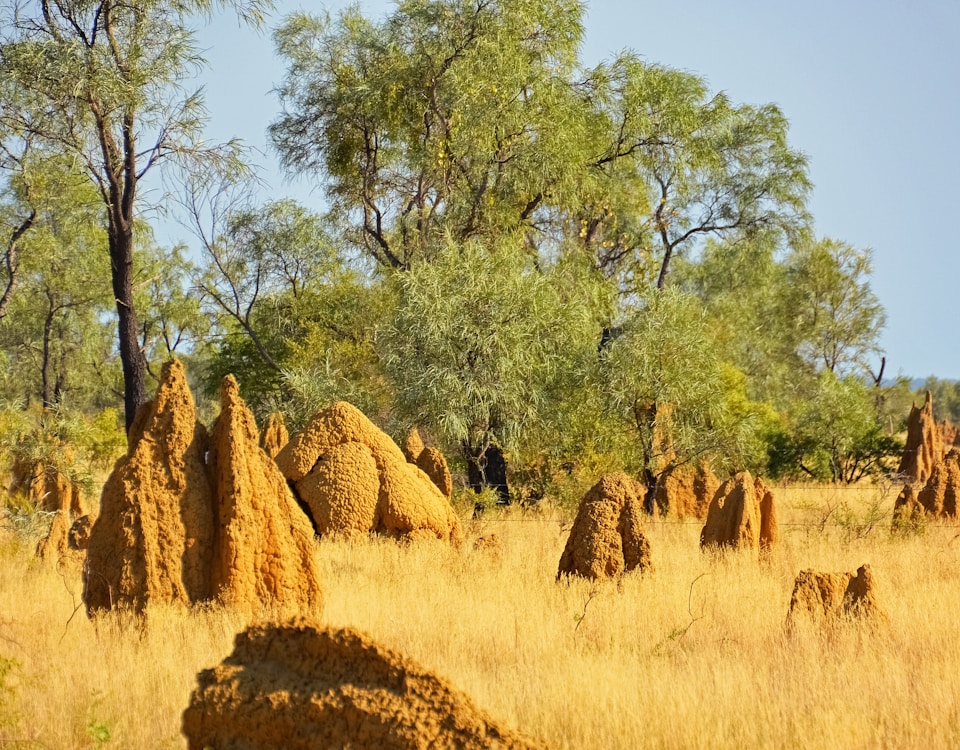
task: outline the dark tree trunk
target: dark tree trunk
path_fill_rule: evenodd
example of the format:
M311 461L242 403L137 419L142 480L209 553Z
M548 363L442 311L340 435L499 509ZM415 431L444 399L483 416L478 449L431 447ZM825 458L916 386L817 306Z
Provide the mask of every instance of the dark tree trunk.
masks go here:
M507 467L505 458L501 449L490 442L477 450L465 442L463 446L467 461L468 477L468 483L475 492L480 493L486 486L494 489L498 496L498 504L507 505L511 503L510 493L507 481Z
M33 226L37 211L33 209L30 214L12 233L6 250L4 259L8 276L6 287L0 297L0 319L4 318L11 298L19 282L19 263L18 244L21 237Z
M119 350L124 380L125 425L128 431L132 423L138 406L145 401L146 362L139 343L139 326L134 305L133 290L133 247L132 222L122 222L127 226L116 226L116 222L112 222L109 232L109 249L111 261L112 284L117 307L118 321Z
M650 468L645 468L642 473L642 482L645 488L645 493L643 505L645 510L648 514L653 515L656 507L656 491L658 482L656 477Z
M42 347L41 378L41 396L44 409L51 409L54 404L54 390L50 371L52 367L50 347L54 317L56 309L48 292L48 309L44 323Z

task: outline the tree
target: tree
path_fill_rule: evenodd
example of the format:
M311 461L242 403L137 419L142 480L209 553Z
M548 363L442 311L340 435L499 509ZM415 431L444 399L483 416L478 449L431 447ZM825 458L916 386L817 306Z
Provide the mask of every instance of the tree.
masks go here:
M140 330L134 295L134 247L140 182L154 167L169 161L205 158L232 158L236 151L204 147L199 137L204 120L200 93L184 94L182 84L202 61L188 25L191 16L210 12L214 4L207 0L172 3L161 0L66 0L55 2L5 0L0 15L4 31L0 49L0 74L20 95L0 102L0 128L74 160L95 186L102 201L113 292L117 310L119 350L123 371L126 426L131 425L137 406L145 400L146 365L139 338ZM232 3L245 18L259 20L261 6L258 0Z
M338 266L338 259L320 217L288 199L258 207L240 204L231 185L215 196L224 200L209 202L206 212L195 193L190 195L188 205L209 266L205 273L196 275L195 284L221 314L226 314L247 336L265 365L277 375L283 370L277 358L263 340L255 325L255 320L261 308L280 295L288 294L294 301L302 296L307 285L316 283Z
M824 239L817 242L799 244L787 258L786 290L799 332L801 357L817 370L824 369L839 375L854 372L866 374L871 372L869 357L879 355L878 337L885 323L884 309L870 287L871 255L870 250L859 250L838 240Z
M368 407L377 401L379 374L372 345L374 331L391 299L375 280L366 280L343 256L330 237L326 220L289 199L252 206L244 182L233 183L228 179L217 187L189 191L185 202L207 262L203 270L198 269L192 280L209 317L217 319L218 351L209 359L206 380L213 389L219 388L220 379L229 372L239 377L245 398L259 414L282 406L292 426L308 418L329 399L350 397Z
M928 376L925 380L922 387L914 397L914 401L923 401L927 391L931 392L934 414L938 420L948 420L955 424L960 424L960 381L941 379L934 376ZM909 410L904 409L904 415Z
M30 165L28 182L14 179L4 213L33 215L31 230L19 239L15 273L11 274L21 292L8 298L8 312L0 326L0 340L11 356L11 366L18 374L17 390L29 400L36 396L45 409L57 406L69 389L78 403L89 404L90 390L99 379L91 376L91 362L109 360L111 349L106 333L111 300L107 288L100 282L108 273L108 259L100 250L105 238L99 223L101 208L93 188L63 158L50 158Z
M134 278L135 299L140 325L140 347L146 359L148 372L155 380L159 379L158 364L176 354L182 356L195 353L206 345L213 326L211 316L202 307L200 298L192 287L193 280L198 272L196 266L188 257L184 246L178 245L168 249L156 244L148 226L139 230Z
M569 81L582 35L582 5L576 0L528 1L416 0L402 4L380 25L363 18L358 7L347 8L335 21L299 14L289 17L276 34L278 50L290 65L280 91L284 111L269 131L287 169L316 173L326 181L328 197L356 243L384 266L405 268L440 251L447 236L455 241L533 228L552 191L571 179L570 167L579 168L582 103Z
M877 409L877 387L854 375L839 376L825 368L817 376L815 388L810 398L797 404L794 429L772 441L771 470L777 475L798 469L812 478L829 479L835 482L854 483L868 476L878 475L890 469L889 462L902 454L902 442L886 432Z
M592 181L603 186L582 203L580 223L582 241L594 249L601 267L620 278L627 293L644 293L649 286L664 289L674 257L710 237L749 237L756 233L777 230L790 236L802 234L808 222L804 204L810 187L805 157L787 144L788 121L776 105L734 105L725 93L710 94L702 77L641 61L634 52L623 52L616 60L593 71L588 79L605 133L603 154L593 162Z
M639 453L639 472L646 488L646 509L652 513L657 483L662 475L670 473L679 466L707 458L742 458L744 446L758 413L746 397L743 380L735 370L724 364L701 303L694 296L669 286L648 299L646 308L635 311L625 324L621 335L601 351L599 386L607 398L608 408L615 419L633 434Z
M579 67L583 6L578 2L419 0L403 4L382 24L373 24L354 7L335 19L292 15L277 33L278 50L290 65L280 92L284 110L270 130L283 162L292 171L319 174L337 213L359 245L381 264L404 268L436 252L445 235L456 241L522 231L528 244L547 256L579 239L609 276L619 279L627 295L663 287L673 257L709 235L745 234L774 227L795 232L805 226L804 202L809 185L804 157L786 145L787 121L775 106L733 105L724 94L709 95L703 78L644 62L630 51L590 71Z
M583 380L585 365L596 358L597 311L589 300L590 287L598 282L565 263L539 270L519 248L523 240L514 236L491 248L473 240L461 246L450 243L429 263L392 277L400 293L394 320L378 338L378 347L396 392L397 404L411 423L437 429L448 442L459 447L467 463L469 483L477 491L492 486L504 503L510 502L506 456L534 427L548 423L572 383Z

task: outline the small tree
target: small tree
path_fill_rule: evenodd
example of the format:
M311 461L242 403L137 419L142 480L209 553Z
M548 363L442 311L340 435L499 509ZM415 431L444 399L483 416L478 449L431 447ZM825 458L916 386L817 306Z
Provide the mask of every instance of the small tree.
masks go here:
M728 366L724 366L701 304L697 298L672 287L650 295L646 307L633 313L623 326L623 334L602 350L599 386L607 397L608 408L624 427L632 432L637 443L640 473L646 488L646 509L652 513L657 483L662 475L699 458L741 455L755 415L743 392L743 383Z
M772 443L771 468L776 475L798 469L810 477L848 483L854 483L866 477L880 474L890 469L889 463L902 453L902 442L886 432L877 411L877 386L866 383L863 379L852 375L840 377L826 368L817 377L815 389L810 398L798 403L793 430Z
M581 285L574 269L561 264L541 270L521 251L518 239L510 238L491 248L473 240L458 247L449 243L430 264L422 264L393 277L400 294L394 320L377 341L388 374L395 387L400 408L412 422L438 429L447 440L459 446L467 463L470 485L477 491L488 486L496 489L503 503L510 502L505 452L518 445L532 426L544 424L570 380L582 380L584 363L595 357L599 331L596 309L589 303L589 283Z
M800 341L800 356L818 371L822 369L841 375L852 372L866 374L870 372L870 358L879 355L878 337L885 323L885 311L870 286L871 254L870 250L859 250L845 243L830 239L824 239L817 242L801 243L786 259L786 295L797 325Z

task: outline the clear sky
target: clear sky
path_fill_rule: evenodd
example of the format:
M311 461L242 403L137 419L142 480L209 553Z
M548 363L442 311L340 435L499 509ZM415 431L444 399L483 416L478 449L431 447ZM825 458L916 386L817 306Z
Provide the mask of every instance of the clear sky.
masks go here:
M818 234L874 250L873 289L888 312L881 343L887 355L887 375L960 379L960 337L955 304L960 298L960 254L954 244L960 165L960 1L948 0L907 3L884 0L808 0L800 4L765 0L677 0L668 4L639 0L592 0L587 6L584 64L592 65L628 47L651 61L705 76L713 90L725 90L736 103L777 103L791 123L791 144L808 155L814 188L810 203ZM284 66L274 53L271 32L283 16L299 8L320 11L322 4L280 0L268 28L257 34L224 15L198 31L210 68L201 78L211 119L210 139L240 138L263 152L264 177L271 186L264 198L290 195L318 210L323 206L323 193L309 181L282 177L264 131L280 110L272 90L283 78ZM380 17L395 5L385 0L363 0L359 4L370 17ZM348 3L327 2L331 13Z

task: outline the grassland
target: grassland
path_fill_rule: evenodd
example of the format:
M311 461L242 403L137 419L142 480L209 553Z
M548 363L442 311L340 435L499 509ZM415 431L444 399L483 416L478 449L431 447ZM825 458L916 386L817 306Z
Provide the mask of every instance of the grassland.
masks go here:
M888 530L893 488L777 488L782 541L771 561L763 565L745 554L703 555L698 548L699 523L650 522L647 529L654 555L654 573L613 584L555 581L556 567L573 514L550 508L487 514L481 521L466 521L467 541L459 551L437 543L405 545L374 539L358 543L324 542L317 545L326 593L326 624L357 627L447 678L493 716L558 748L934 748L960 745L960 527L929 525L919 534L896 538ZM79 572L35 560L30 534L0 531L0 746L63 748L183 748L179 719L199 671L225 658L242 623L227 610L154 609L146 629L115 615L91 623L79 608ZM782 629L794 579L802 568L850 572L870 562L889 616L888 628L841 627L819 637L791 637ZM497 536L500 548L474 549L479 536Z

